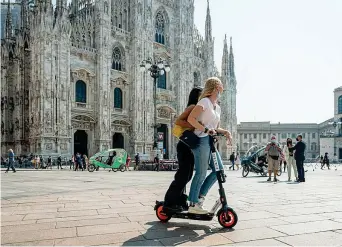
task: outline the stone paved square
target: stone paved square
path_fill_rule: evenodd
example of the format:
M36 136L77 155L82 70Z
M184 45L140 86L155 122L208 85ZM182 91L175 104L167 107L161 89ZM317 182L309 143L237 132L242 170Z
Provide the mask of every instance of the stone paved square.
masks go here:
M160 223L156 217L153 208L156 200L162 200L169 185L175 172L132 171L115 173L102 170L92 173L87 172L59 171L19 171L15 173L1 174L1 245L68 246L118 245L127 246L173 246L177 245L194 246L212 246L217 245L240 246L342 246L342 168L329 170L309 170L306 174L307 182L299 184L287 182L287 173L283 174L277 184L265 182L267 178L251 174L246 178L242 178L241 171L227 171L227 182L225 186L228 202L238 214L239 220L233 231L221 228L216 218L209 222L172 219L166 224ZM209 209L217 198L217 184L211 190L205 203Z

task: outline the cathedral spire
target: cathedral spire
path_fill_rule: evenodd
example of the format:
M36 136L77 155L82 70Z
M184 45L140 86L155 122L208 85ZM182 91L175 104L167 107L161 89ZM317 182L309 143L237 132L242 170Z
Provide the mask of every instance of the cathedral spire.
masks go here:
M223 81L227 81L229 74L229 58L228 47L227 40L227 36L225 33L224 46L222 59L221 74L223 78Z
M235 72L234 57L232 43L232 37L230 37L230 45L229 60L229 67L230 77L234 78L235 80Z
M12 16L11 9L10 0L8 0L7 14L6 19L6 38L10 39L12 36Z
M210 13L209 0L207 0L207 11L205 25L205 40L207 41L211 41L212 39L212 32L211 17Z

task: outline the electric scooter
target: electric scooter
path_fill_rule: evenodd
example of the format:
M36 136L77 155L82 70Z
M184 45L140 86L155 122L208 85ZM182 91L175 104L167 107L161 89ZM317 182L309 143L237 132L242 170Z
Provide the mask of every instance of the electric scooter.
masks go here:
M222 184L226 182L226 176L223 169L222 171L219 167L216 154L217 151L215 147L215 139L213 136L209 136L210 146L214 164L216 172L217 179L219 184L219 197L208 214L193 214L186 211L180 212L164 212L163 209L164 201L156 201L155 209L157 218L162 222L166 223L172 218L179 218L195 220L207 221L211 221L214 217L215 213L221 226L225 228L232 228L236 225L238 221L238 217L236 213L233 209L229 207L226 198L225 191Z

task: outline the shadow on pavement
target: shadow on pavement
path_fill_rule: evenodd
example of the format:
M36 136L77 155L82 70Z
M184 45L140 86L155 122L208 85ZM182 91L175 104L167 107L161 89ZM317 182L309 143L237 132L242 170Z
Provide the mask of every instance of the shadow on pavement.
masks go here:
M146 230L142 234L138 236L128 240L121 245L124 246L162 246L160 245L169 246L176 246L185 243L195 242L201 240L210 235L220 232L230 232L235 230L233 229L225 229L221 227L216 228L212 228L208 226L210 223L208 220L208 225L199 225L192 221L190 223L186 222L172 222L164 223L157 221L152 222L148 222L144 225L152 226ZM163 239L160 241L158 240Z

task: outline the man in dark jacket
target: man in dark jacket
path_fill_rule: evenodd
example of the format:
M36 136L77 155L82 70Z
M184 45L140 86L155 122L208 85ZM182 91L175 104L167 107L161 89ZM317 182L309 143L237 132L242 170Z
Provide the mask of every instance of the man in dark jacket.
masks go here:
M302 135L298 135L296 139L297 141L296 145L293 147L289 148L289 150L290 152L295 150L294 159L295 157L296 163L298 174L298 178L297 182L305 182L305 176L304 165L305 155L306 145L302 140Z
M235 170L235 166L234 168L235 162L235 153L233 152L230 156L230 158L229 159L232 165L229 167L229 171L232 167L233 169L234 170Z

